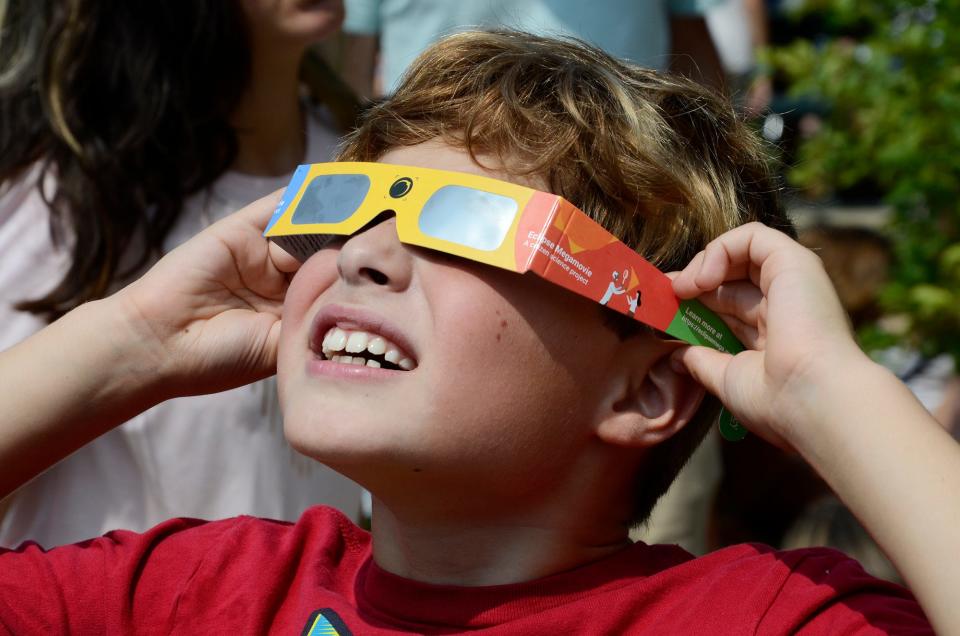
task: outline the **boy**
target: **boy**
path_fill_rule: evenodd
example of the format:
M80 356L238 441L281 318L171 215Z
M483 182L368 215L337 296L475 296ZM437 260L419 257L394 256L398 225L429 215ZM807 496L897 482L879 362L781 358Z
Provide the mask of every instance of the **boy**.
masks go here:
M919 607L903 589L877 581L834 551L777 553L761 546L737 546L695 560L675 546L629 545L628 527L645 516L716 415L714 404L702 405L704 384L757 433L801 450L876 531L943 628L956 625L943 589L953 574L933 573L930 550L945 545L935 528L925 546L895 517L947 501L942 484L910 501L877 501L876 466L902 439L881 426L867 462L835 452L861 438L870 407L840 409L854 437L823 415L820 397L836 405L837 395L813 380L822 369L845 369L901 406L900 418L920 421L914 440L947 486L958 482L956 449L944 449L918 411L855 348L816 261L779 232L749 224L701 247L727 229L755 219L786 229L755 144L719 102L694 86L625 66L587 47L515 34L466 34L449 39L424 54L394 98L375 108L346 144L342 158L476 173L562 194L666 270L692 262L673 284L683 298L703 295L754 351L735 356L681 346L545 281L401 244L393 217L387 214L308 259L286 289L293 263L250 237L267 220L259 208L204 234L112 300L83 309L1 362L28 377L0 402L31 404L37 413L11 409L0 442L0 459L25 456L19 474L4 475L7 488L143 404L184 392L217 390L269 371L278 339L278 303L285 296L277 364L287 437L296 448L359 481L375 494L373 538L330 509L312 508L295 526L249 518L208 523L177 519L139 536L123 532L44 554L31 545L0 557L0 619L15 632L67 624L75 631L209 633L454 633L680 633L929 631ZM43 351L59 352L62 381L52 396L30 383ZM394 352L392 368L354 364L354 353ZM99 317L110 329L112 348L91 326ZM902 477L916 485L916 470Z

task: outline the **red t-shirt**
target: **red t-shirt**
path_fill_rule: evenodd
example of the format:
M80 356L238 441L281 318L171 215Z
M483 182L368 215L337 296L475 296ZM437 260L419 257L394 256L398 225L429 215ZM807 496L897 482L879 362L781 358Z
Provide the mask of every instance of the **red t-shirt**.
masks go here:
M780 552L758 545L738 545L695 559L676 546L635 545L605 559L557 575L525 583L479 588L461 588L417 583L387 573L372 563L370 536L333 509L316 507L307 511L296 524L243 517L222 521L171 520L143 534L119 531L91 541L44 551L33 543L0 553L0 632L15 634L285 634L300 636L417 633L445 634L469 631L487 634L769 634L933 633L917 604L905 589L868 576L857 563L832 550L816 549Z

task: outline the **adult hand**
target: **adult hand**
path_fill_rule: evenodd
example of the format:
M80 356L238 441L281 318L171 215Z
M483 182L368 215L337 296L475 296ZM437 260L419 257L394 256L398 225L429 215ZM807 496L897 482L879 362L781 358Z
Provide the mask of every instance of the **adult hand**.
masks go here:
M846 316L819 258L787 236L756 222L733 229L711 242L674 279L674 291L683 299L696 297L720 315L749 350L734 356L703 347L689 347L678 352L675 359L724 403L745 426L775 444L789 449L793 433L811 413L813 391L833 374L869 361L853 340Z
M278 200L280 193L274 193L211 226L165 256L143 277L116 294L112 300L141 344L145 356L155 368L161 398L219 391L249 383L274 373L282 303L291 275L300 265L295 259L261 236Z

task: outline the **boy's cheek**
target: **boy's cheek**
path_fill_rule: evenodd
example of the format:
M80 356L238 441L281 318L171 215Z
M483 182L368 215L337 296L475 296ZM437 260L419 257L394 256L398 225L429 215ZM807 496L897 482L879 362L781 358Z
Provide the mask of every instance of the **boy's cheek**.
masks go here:
M285 340L302 325L305 314L309 306L309 302L304 294L297 294L295 289L292 285L288 290L284 300L281 317L281 342Z
M284 299L282 315L282 329L285 334L300 330L309 311L315 302L336 280L336 259L335 255L322 250L306 261L293 277Z

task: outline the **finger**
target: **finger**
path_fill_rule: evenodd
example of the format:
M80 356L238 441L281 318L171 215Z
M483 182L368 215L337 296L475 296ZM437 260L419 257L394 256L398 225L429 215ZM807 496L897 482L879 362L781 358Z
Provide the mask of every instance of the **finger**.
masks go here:
M278 205L284 189L279 189L254 203L250 207L257 206L257 211L251 213L251 218L262 232L265 229ZM296 272L301 267L301 262L270 240L268 248L268 256L276 269L288 275ZM267 210L270 214L264 214Z
M698 300L716 313L736 318L739 322L756 327L759 323L760 313L764 296L758 287L752 283L743 281L736 281L723 284L715 290L699 295Z
M262 232L264 231L278 205L284 189L279 189L251 203L237 212L237 216L254 225Z
M783 265L788 265L803 257L808 251L785 234L759 223L754 222L745 225L723 235L713 242L722 246L723 252L730 260L734 268L743 268L744 274L741 278L749 278L759 287L762 293L767 294L769 283L779 272Z
M673 283L674 292L682 298L691 298L698 295L702 291L696 285L696 276L702 266L705 252L701 251L696 254L691 260L689 264L681 271L668 273L667 276L672 279Z
M762 350L764 341L760 334L760 331L756 325L746 323L734 316L723 314L717 314L731 330L736 337L746 348L754 350Z
M300 261L288 253L275 243L270 241L268 247L268 255L276 269L287 274L291 274L297 271L301 265Z
M277 357L279 346L280 335L282 330L281 320L277 320L272 324L268 333L264 349L264 354L261 365L261 369L267 376L276 374Z
M760 223L754 222L736 228L727 232L710 242L702 253L693 259L698 262L693 280L689 280L686 276L694 267L693 261L675 283L675 290L680 297L689 297L696 294L694 290L702 291L716 289L723 281L738 280L749 278L762 283L757 275L771 255L778 252L799 252L802 248L794 241L784 234Z
M765 252L757 253L753 245L770 239L767 234L773 230L759 223L751 223L726 233L708 244L704 250L704 263L697 277L697 285L702 289L713 289L726 281L742 280L750 278L751 269L762 265L767 256Z
M732 263L720 244L709 246L696 255L682 272L667 274L674 282L674 291L680 298L691 298L696 297L705 292L711 291L725 281L753 279L750 265L743 263Z
M723 401L723 378L727 368L733 356L707 347L691 346L677 350L671 357L671 362L675 368L682 368L687 372L710 393Z
M710 393L720 399L724 406L743 424L769 442L787 450L793 449L782 437L766 425L758 425L755 417L764 418L763 405L755 403L750 395L751 391L743 392L744 382L724 382L730 366L736 359L732 356L706 347L690 346L679 350L672 354L671 363L677 371L685 370ZM762 355L754 352L743 352L738 354L737 358Z
M260 236L272 217L284 189L280 189L255 201L236 213L236 217L255 226ZM285 274L290 274L296 272L302 263L271 241L264 238L261 240L267 243L267 255L274 268Z

